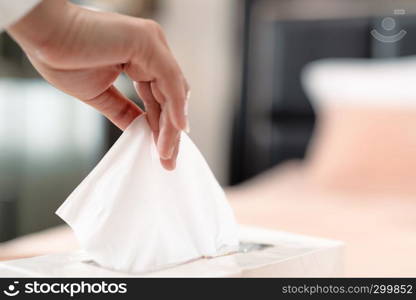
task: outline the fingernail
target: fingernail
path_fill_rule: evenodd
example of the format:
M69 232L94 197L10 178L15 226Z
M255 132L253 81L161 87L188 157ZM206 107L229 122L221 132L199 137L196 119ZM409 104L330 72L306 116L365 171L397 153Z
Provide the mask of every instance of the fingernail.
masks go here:
M188 133L189 135L190 131L190 127L188 118L186 118L185 122L186 126L185 124L185 129L184 129L186 133Z
M172 165L170 171L173 171L176 167L176 160L174 160L173 162L172 160Z
M158 141L159 135L158 133L153 133L153 137L156 147L158 145Z
M172 156L174 152L174 147L171 146L167 151L163 151L165 150L159 145L162 143L159 143L158 150L159 154L160 152L160 157L165 160L170 159Z
M175 147L170 147L170 148L167 154L168 155L167 159L173 158L172 157L175 149L173 148Z
M187 116L188 116L188 106L189 108L188 101L188 97L185 101L184 106L184 115Z
M188 100L190 96L190 91L187 92L184 108L185 125L184 131L189 134L190 132L190 126L188 116L188 106L189 108L188 102L189 104Z
M157 145L157 149L159 153L160 158L164 159L165 160L170 159L172 156L174 151L174 147L171 145L166 145L166 138L163 136L162 136L158 138Z

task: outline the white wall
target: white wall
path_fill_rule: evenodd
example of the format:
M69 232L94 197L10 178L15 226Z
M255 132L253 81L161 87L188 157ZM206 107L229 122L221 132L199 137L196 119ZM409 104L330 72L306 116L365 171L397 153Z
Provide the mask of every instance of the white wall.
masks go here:
M235 104L237 85L240 75L236 68L239 62L239 57L236 51L236 1L210 0L170 0L168 1L160 1L160 11L156 17L163 27L167 36L172 49L182 68L191 86L192 91L189 107L189 112L191 127L191 137L203 153L216 176L221 183L226 183L228 174L228 156L229 152L231 127L232 121L231 117Z

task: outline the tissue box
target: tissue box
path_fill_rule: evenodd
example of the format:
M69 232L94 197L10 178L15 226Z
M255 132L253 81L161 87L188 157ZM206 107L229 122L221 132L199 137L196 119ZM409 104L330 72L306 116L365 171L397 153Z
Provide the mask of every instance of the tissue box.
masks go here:
M130 274L118 272L102 268L91 262L86 254L81 251L69 253L56 254L9 261L0 263L0 277L338 277L343 275L343 252L344 244L339 241L330 240L259 228L242 226L240 237L242 244L241 251L234 254L213 258L204 258L151 273L141 274Z

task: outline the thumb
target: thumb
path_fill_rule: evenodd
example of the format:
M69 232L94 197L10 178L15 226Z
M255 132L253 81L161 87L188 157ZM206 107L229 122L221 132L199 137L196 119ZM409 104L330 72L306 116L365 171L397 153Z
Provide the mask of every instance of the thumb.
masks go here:
M126 97L113 85L99 95L93 98L82 101L98 110L114 124L122 130L126 129L131 122L136 118L144 112L132 101Z

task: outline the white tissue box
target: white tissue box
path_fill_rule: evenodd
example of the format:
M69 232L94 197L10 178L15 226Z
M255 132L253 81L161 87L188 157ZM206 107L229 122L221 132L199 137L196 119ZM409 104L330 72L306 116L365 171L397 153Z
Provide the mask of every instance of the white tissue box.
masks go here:
M240 241L256 245L254 250L247 246L248 252L241 252L225 256L207 259L200 259L187 263L155 272L143 274L132 274L117 272L99 267L88 260L88 256L81 251L77 252L49 255L9 261L0 263L0 277L338 277L343 275L343 253L344 243L337 241L305 236L284 232L251 227L241 226Z

